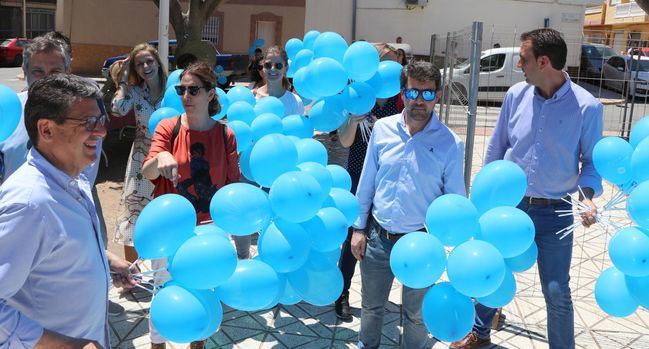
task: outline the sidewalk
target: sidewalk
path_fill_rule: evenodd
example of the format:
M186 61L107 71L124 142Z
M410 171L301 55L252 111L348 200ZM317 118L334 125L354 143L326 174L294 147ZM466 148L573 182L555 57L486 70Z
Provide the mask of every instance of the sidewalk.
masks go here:
M359 327L361 282L358 268L350 292L350 302L353 308L354 320L348 324L337 320L332 306L318 307L303 303L292 306L280 306L270 310L251 313L238 311L224 306L224 316L220 330L209 339L207 348L355 348ZM575 231L571 281L575 311L575 333L577 346L581 348L649 348L649 311L640 308L632 315L623 319L609 317L598 308L593 295L594 284L599 274L610 265L606 247L614 231L597 226L586 230L582 228ZM507 318L501 329L492 333L492 348L547 348L546 329L546 312L535 267L528 271L517 275L518 288L516 297L503 311ZM127 310L122 316L109 318L111 331L111 344L118 348L147 348L149 344L147 318L151 297L145 291L137 291L123 297L113 288L110 293L110 299L124 306ZM382 348L398 348L401 330L399 309L401 285L395 281L390 297L383 331ZM482 163L485 137L476 136L473 175L478 171ZM604 195L595 202L600 206L614 193L610 186L606 186ZM448 344L431 340L432 348L447 348ZM168 348L186 348L186 344L168 344ZM616 222L623 222L621 216Z

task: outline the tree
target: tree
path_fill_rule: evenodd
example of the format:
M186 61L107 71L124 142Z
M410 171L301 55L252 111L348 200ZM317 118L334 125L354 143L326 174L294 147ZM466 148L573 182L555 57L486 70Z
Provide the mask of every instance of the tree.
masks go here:
M649 0L636 0L636 3L643 9L645 13L649 13Z
M177 65L181 65L184 61L194 58L198 58L208 61L213 67L216 63L216 53L214 48L210 43L202 41L202 34L204 26L211 15L218 6L224 0L189 0L189 6L187 11L183 12L180 2L180 0L169 0L170 6L169 14L170 18L170 23L176 34L177 46L175 54ZM152 0L159 9L160 4L160 0Z

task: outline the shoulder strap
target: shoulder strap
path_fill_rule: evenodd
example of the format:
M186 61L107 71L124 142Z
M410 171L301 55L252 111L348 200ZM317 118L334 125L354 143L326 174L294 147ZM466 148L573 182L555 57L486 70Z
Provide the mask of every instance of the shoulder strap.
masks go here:
M170 142L171 146L171 150L173 151L174 142L178 135L180 130L181 122L181 117L179 116L172 132L172 134Z

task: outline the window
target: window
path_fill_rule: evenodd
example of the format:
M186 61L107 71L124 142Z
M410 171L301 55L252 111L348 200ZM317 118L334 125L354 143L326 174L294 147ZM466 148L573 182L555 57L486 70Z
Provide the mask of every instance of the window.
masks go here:
M620 4L620 0L610 0L609 4L612 6L616 6L614 5Z
M482 58L480 62L480 72L490 72L495 71L501 69L504 65L505 60L506 56L505 54L495 54Z
M39 36L55 29L55 11L46 9L34 9L28 8L27 13L27 37L32 38Z
M214 47L218 47L219 42L220 38L219 37L220 21L218 16L209 17L203 29L202 38L204 40L210 41Z

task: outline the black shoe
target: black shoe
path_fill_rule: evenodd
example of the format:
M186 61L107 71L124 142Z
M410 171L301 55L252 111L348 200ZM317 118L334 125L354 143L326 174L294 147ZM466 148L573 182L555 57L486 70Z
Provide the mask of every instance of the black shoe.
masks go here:
M352 321L352 315L348 297L349 297L347 292L343 292L335 303L335 308L336 316L340 319L344 321Z
M108 303L108 316L114 317L119 316L121 316L125 311L124 307L114 302L109 300Z

